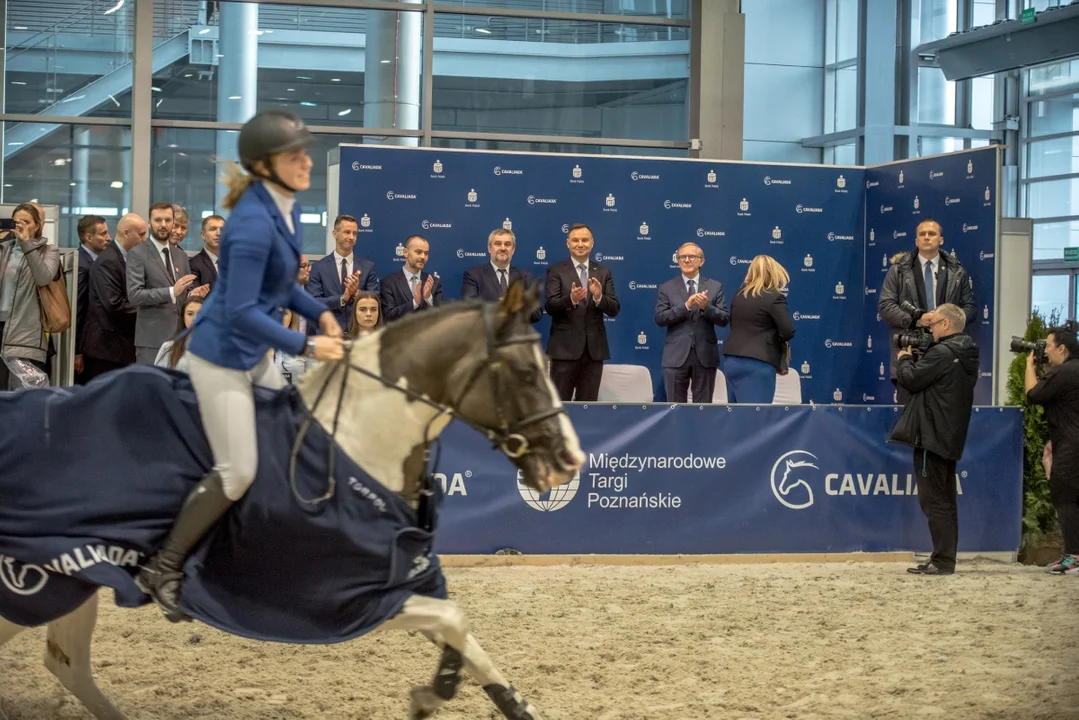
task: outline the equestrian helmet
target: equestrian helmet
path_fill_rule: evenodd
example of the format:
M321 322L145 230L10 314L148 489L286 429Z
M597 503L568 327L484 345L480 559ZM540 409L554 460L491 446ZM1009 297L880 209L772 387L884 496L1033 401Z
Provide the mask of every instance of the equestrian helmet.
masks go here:
M242 167L253 172L255 162L267 159L274 155L305 147L313 141L313 136L299 117L281 110L268 110L255 114L241 129L238 141L238 152Z

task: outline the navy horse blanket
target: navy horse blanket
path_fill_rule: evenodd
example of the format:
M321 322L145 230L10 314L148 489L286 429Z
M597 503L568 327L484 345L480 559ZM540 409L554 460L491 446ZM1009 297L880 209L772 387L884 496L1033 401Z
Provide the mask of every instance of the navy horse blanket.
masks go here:
M186 375L148 366L135 366L98 379L83 388L44 389L0 394L0 616L20 625L37 626L73 611L101 586L114 588L117 605L134 608L149 602L133 582L138 568L162 543L187 494L213 464L192 389ZM227 632L258 640L315 644L341 642L366 633L397 613L411 593L446 598L445 580L433 548L433 534L422 529L412 508L361 470L317 423L309 423L296 461L295 484L299 496L309 499L325 496L329 480L328 455L333 450L336 488L331 498L315 505L298 501L289 482L290 453L308 411L296 391L291 388L278 392L256 389L259 471L250 491L226 515L187 562L181 608L191 617Z

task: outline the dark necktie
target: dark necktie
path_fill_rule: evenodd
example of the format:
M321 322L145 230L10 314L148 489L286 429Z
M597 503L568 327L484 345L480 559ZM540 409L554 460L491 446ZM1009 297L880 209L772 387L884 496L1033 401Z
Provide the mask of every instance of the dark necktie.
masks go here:
M347 265L347 258L343 258L341 262L341 268L340 275L341 279L342 289L344 289L347 280L349 276Z
M170 252L168 246L162 249L163 258L165 265L167 276L171 282L175 283L175 278L171 260Z
M508 283L505 269L498 269L499 276L500 296L504 296L508 288Z
M691 279L688 282L688 292L690 296L694 295L696 292L696 285L695 280Z
M926 307L926 311L933 311L936 305L935 294L935 280L933 270L933 262L925 262L925 274L924 278L926 297L927 302Z

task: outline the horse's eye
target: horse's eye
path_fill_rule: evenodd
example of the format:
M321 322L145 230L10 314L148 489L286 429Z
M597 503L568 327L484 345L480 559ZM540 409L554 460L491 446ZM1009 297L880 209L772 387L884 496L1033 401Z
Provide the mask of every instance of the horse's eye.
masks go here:
M518 375L521 381L526 384L532 384L536 381L537 375L537 370L533 367L526 367L518 370Z

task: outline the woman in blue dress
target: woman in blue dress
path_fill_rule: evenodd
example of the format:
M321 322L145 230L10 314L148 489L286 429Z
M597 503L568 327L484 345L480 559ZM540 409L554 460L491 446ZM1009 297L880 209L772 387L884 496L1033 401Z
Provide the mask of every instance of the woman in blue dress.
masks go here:
M221 234L217 284L197 316L187 351L190 378L198 400L201 418L214 458L214 466L188 496L158 554L142 568L136 581L174 623L188 618L178 609L185 559L232 504L242 497L255 478L258 458L255 408L252 385L281 389L285 386L270 357L270 349L330 362L343 357L342 331L331 312L296 283L302 248L300 212L293 195L309 188L312 161L306 150L313 137L300 119L284 111L261 111L242 127L237 144L243 171L232 164L225 180L230 192L221 204L232 212ZM281 308L288 308L320 326L322 334L311 338L281 325Z

